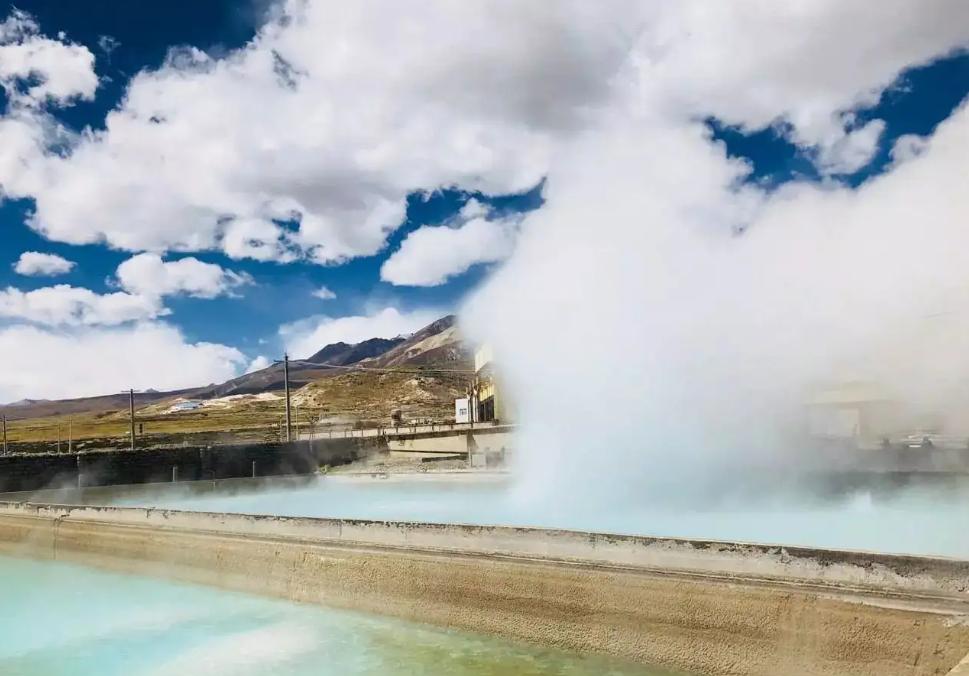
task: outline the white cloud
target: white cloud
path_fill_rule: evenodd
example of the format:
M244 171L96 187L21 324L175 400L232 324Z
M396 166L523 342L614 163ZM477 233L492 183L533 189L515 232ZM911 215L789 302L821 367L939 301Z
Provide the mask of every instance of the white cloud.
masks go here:
M109 55L122 44L119 41L111 35L100 35L97 42L98 46L104 54Z
M851 174L868 165L878 149L878 143L885 128L885 123L881 120L873 120L862 127L842 134L832 139L826 139L818 148L816 163L822 173L831 174Z
M326 286L322 286L312 292L312 296L318 299L323 300L328 300L335 299L338 295Z
M902 70L945 54L969 41L969 4L961 0L884 0L873 13L870 0L682 2L477 0L407 4L370 0L351 3L289 0L247 47L216 59L191 49L175 51L161 68L136 76L103 130L71 135L40 110L40 100L64 101L94 92L93 72L47 67L44 54L84 54L36 41L36 29L3 40L13 73L49 71L53 76L0 117L0 188L5 196L36 199L31 227L54 240L152 252L221 249L233 257L331 262L379 252L401 220L409 192L449 187L494 194L524 190L548 175L545 207L527 218L515 253L480 299L471 322L505 354L512 383L530 383L522 408L553 432L563 418L576 422L569 435L532 448L643 452L642 429L650 429L649 449L680 448L684 464L701 454L701 466L730 454L724 442L763 428L764 411L779 412L805 378L861 351L875 331L873 360L924 305L944 303L932 290L945 287L958 299L967 248L954 224L965 222L965 192L957 185L965 154L965 115L940 131L935 143L860 191L797 185L769 197L752 188L737 190L746 167L728 159L697 120L712 116L749 131L774 126L800 145L827 173L849 171L869 161L881 130L877 122L856 130L852 110L874 103ZM330 342L406 332L432 320L387 310L372 316L312 319L282 328L288 348L303 356ZM964 375L960 353L917 349L911 362L939 374L935 356L955 355L951 374ZM588 463L549 462L554 471L589 470Z
M289 354L297 358L306 358L318 351L328 344L342 342L353 344L372 338L390 338L415 332L443 316L445 312L423 309L403 313L395 308L386 308L368 315L336 317L315 317L282 326L279 331Z
M490 206L474 198L470 198L459 211L459 218L464 221L468 221L480 217L486 217L490 214L492 210Z
M221 232L220 245L225 254L234 259L242 259L247 258L260 261L290 262L296 258L293 246L287 241L285 233L282 228L270 220L261 218L233 218L225 223ZM191 245L191 248L209 248L204 244ZM166 242L159 239L158 246L166 246Z
M50 102L62 105L76 98L89 99L93 98L98 82L94 69L94 56L87 47L66 42L62 39L50 39L40 34L38 26L28 14L15 10L0 25L0 85L15 104L34 105ZM22 84L29 79L34 80L26 85Z
M57 255L32 251L28 251L21 254L13 269L19 274L27 276L53 276L65 274L71 271L76 266L74 262Z
M918 156L923 152L927 145L927 139L918 135L908 134L897 138L891 150L891 158L894 163L901 163Z
M156 298L121 292L98 294L88 289L62 285L56 285L25 292L13 287L0 291L0 318L11 319L52 326L77 326L116 325L139 320L152 319L169 313Z
M396 285L421 286L433 286L442 284L452 277L466 271L474 265L501 261L511 254L518 232L518 218L493 220L477 217L455 226L423 226L408 235L399 248L381 267L381 278Z
M191 257L165 263L158 254L138 254L122 263L117 270L117 281L124 291L102 294L87 289L63 284L25 291L10 286L0 292L0 318L51 326L113 326L131 322L155 319L170 314L161 301L166 296L185 294L193 297L210 299L222 295L230 295L241 285L253 283L249 275L236 273ZM67 270L74 264L55 256L53 261L43 254L28 251L15 266L18 272L36 274L40 271Z
M174 261L165 261L157 254L143 253L124 261L117 269L117 281L123 289L133 294L151 297L158 297L183 294L194 297L210 299L223 295L230 295L240 286L252 283L251 276L227 270L216 264L206 263L191 256Z
M7 195L37 199L31 226L53 240L75 243L100 242L132 251L223 249L229 256L286 261L301 253L322 264L377 253L403 218L408 193L451 186L490 193L517 192L535 185L549 170L558 147L602 115L633 113L659 120L711 115L748 130L777 125L817 158L823 171L849 171L870 159L877 127L849 130L852 109L874 102L904 67L927 61L966 43L969 5L961 0L885 0L874 13L868 0L828 0L790 4L770 1L643 3L635 0L539 2L497 0L431 1L414 6L377 0L353 2L287 0L248 46L216 59L192 48L177 50L157 70L141 72L131 81L121 107L109 115L104 130L71 137L39 113L11 112L0 129L0 185ZM62 94L93 91L91 83L64 87Z
M0 401L13 401L25 398L59 398L91 396L123 391L129 388L166 390L190 387L211 382L220 382L236 376L246 360L239 351L223 345L207 343L189 343L176 328L161 323L148 323L116 328L84 328L60 331L28 326L0 327L0 350L31 366L21 369L0 368Z
M262 370L270 366L272 363L265 355L259 355L250 361L244 372L247 374Z
M713 116L752 130L783 122L794 141L805 146L829 147L844 135L852 117L843 113L876 102L881 92L895 80L899 72L965 46L969 37L969 5L959 0L888 0L879 4L880 11L874 14L867 0L818 0L807 3L776 3L769 0L746 0L718 3L695 0L665 6L643 30L634 69L640 85L637 101L646 105L650 115L671 114L682 119L684 112Z

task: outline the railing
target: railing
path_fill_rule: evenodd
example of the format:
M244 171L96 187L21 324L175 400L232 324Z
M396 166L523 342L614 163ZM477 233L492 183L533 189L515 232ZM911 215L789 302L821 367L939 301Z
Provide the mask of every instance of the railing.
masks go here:
M316 430L309 432L302 428L296 436L297 439L360 438L387 436L389 437L416 434L455 431L467 431L485 429L501 425L500 421L489 421L487 422L465 423L436 423L405 425L359 429L344 429L340 430L330 429L324 431Z

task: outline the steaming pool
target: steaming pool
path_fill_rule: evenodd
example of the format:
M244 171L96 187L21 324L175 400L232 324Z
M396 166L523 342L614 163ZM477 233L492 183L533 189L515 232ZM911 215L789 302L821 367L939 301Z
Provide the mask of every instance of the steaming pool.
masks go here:
M621 662L568 654L467 633L440 629L404 621L144 577L104 572L60 562L0 558L0 674L17 676L213 674L485 676L503 674L585 676L671 676L666 672ZM969 477L868 478L780 485L759 479L729 490L705 490L685 495L674 490L617 496L613 503L596 502L578 493L565 500L542 499L519 486L509 475L468 474L440 475L427 474L380 478L339 476L267 480L261 483L207 482L111 488L87 495L83 502L189 510L318 517L532 526L674 537L744 541L969 558L969 539L963 530L969 513ZM69 490L63 501L85 496Z
M969 537L964 529L969 520L969 477L910 481L903 487L887 485L882 477L835 487L801 486L797 491L757 484L746 486L741 492L710 495L707 501L674 493L628 497L613 504L587 503L578 495L566 500L535 499L518 489L509 477L469 475L421 476L409 475L381 479L333 476L316 479L302 487L270 489L254 492L192 494L185 489L147 498L136 496L110 502L114 504L202 511L355 519L544 527L665 537L730 541L969 558Z
M509 642L361 614L302 605L198 586L103 572L57 562L40 562L0 557L0 580L3 586L0 618L0 672L6 676L149 676L209 674L296 676L411 675L483 676L504 674L586 676L666 676L670 674L628 664L520 646Z

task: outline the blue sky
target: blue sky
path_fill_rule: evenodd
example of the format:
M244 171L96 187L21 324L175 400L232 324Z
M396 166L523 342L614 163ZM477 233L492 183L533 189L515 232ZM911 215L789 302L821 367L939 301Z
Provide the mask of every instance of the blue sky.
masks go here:
M173 314L171 320L183 328L188 339L231 344L252 355L284 350L277 333L279 326L317 314L337 317L362 313L376 307L394 307L404 310L424 307L439 308L443 314L455 310L464 296L488 274L489 266L479 265L438 287L399 287L380 280L380 267L407 234L421 225L438 224L457 213L471 196L459 191L447 190L429 195L417 194L410 197L406 222L389 237L386 250L375 256L358 258L337 266L322 266L302 261L283 264L246 260L236 261L216 252L192 253L195 258L253 275L254 284L245 288L242 296L205 299L186 297L171 298L167 303ZM18 276L12 268L23 251L38 251L60 255L78 264L71 272L56 277L56 282L89 288L102 294L114 290L112 279L115 269L132 254L98 245L73 246L49 241L23 224L31 202L21 201L0 205L0 227L6 232L0 259L0 286L13 285L26 291L50 285L51 278ZM504 210L523 212L536 208L542 201L539 187L522 195L477 198ZM336 298L322 301L311 294L323 285L335 293Z
M838 176L838 180L855 187L874 175L880 174L891 163L890 150L898 138L907 134L922 136L930 135L939 123L946 119L969 93L969 54L961 51L924 66L913 67L902 72L891 88L882 93L877 103L856 111L859 125L874 118L886 121L886 129L879 141L878 150L871 162L858 171ZM754 170L750 179L774 185L797 179L819 180L820 176L808 154L770 128L749 134L713 119L709 122L716 138L726 143L729 154L750 160Z
M333 319L395 308L401 312L451 312L509 256L523 215L542 208L552 141L580 127L592 101L605 100L601 80L581 72L558 91L540 71L534 83L509 92L498 66L478 76L498 88L473 94L453 130L446 119L439 135L449 146L437 149L434 130L421 130L414 145L397 147L396 129L407 130L438 114L440 103L421 112L416 123L384 128L377 112L372 123L366 103L369 81L357 79L363 102L356 115L379 129L332 164L325 154L344 152L328 140L317 154L298 158L280 149L271 176L252 177L268 154L260 150L227 171L226 186L249 185L270 195L258 206L237 195L239 214L215 204L206 218L214 233L208 244L194 246L193 227L178 223L181 214L195 214L201 206L187 197L169 219L150 220L157 207L170 205L168 196L151 206L152 181L135 182L130 192L123 187L136 164L104 178L77 164L68 178L96 191L90 202L54 184L42 189L13 187L0 205L0 287L29 292L61 283L103 295L126 290L115 275L120 265L143 250L158 253L167 264L190 257L240 276L248 282L206 298L178 289L158 299L166 313L147 318L177 328L186 343L215 343L239 350L247 361L259 355L276 357L286 348L279 327L320 317ZM85 94L83 82L75 81L76 92L63 102L12 101L9 90L0 99L9 116L25 111L37 125L53 120L73 135L75 148L88 144L104 152L100 166L112 156L108 140L122 137L116 130L94 142L112 111L140 112L172 106L152 123L173 127L180 113L192 107L171 82L140 87L133 103L125 99L138 73L211 75L207 68L233 59L278 12L269 2L71 2L27 0L3 6L0 19L20 9L36 23L24 39L45 39L86 48L93 55L97 86L92 95ZM861 103L831 110L837 133L827 135L835 150L872 122L884 126L858 167L842 157L824 159L825 134L799 127L789 109L781 109L773 125L760 111L719 114L714 105L703 117L713 139L724 143L728 154L751 163L748 182L768 192L790 181L835 182L854 188L890 169L895 142L908 135L927 137L969 95L969 58L964 49L946 49L929 60L899 70L887 85L851 95ZM276 124L265 115L245 119L247 106L259 106L259 95L239 106L230 95L245 91L244 75L234 74L223 82L211 76L210 89L226 83L227 126L257 149ZM272 256L241 254L224 242L223 224L255 218L274 231L280 250ZM287 88L304 95L315 75L298 65L306 43L280 41L270 53L280 83L279 100L287 98ZM451 241L433 239L449 229L470 237L474 219L478 234L496 252L479 258L465 250L444 273L423 273L434 254ZM55 276L26 276L13 271L19 257L27 251L55 254L77 264L71 271ZM407 198L403 218L387 217L383 242L357 240L353 220L389 207L402 195ZM135 211L144 203L145 231L128 241L123 209L100 212L100 207L134 194ZM407 247L413 244L402 272L388 274L387 261ZM349 254L327 260L328 236L336 238ZM460 83L446 103L464 110L461 95L475 87ZM31 324L30 316L0 318L1 326ZM279 127L290 125L294 109L279 108ZM322 235L310 233L309 217L323 218ZM507 135L483 152L481 146L492 132ZM512 99L511 109L491 111L497 97ZM181 231L154 242L151 233L169 227ZM175 187L176 201L192 190L191 180ZM53 144L44 152L54 170L58 151ZM336 296L326 300L312 296L323 285ZM273 215L299 204L291 220ZM265 142L278 148L293 140L284 136ZM462 208L478 204L479 216L463 215ZM371 178L365 167L387 160ZM375 91L380 95L400 85L396 80ZM276 23L282 34L291 30L291 20ZM356 132L352 119L342 128L347 136ZM231 153L239 144L228 143L217 151ZM188 57L190 46L208 56ZM260 74L256 57L248 73ZM55 332L82 330L54 325ZM191 151L185 169L193 171ZM200 169L197 182L210 176Z
M541 191L538 185L523 194L493 196L443 189L429 194L415 193L408 199L407 220L388 238L386 247L379 255L357 258L339 266L322 266L301 261L284 264L231 259L217 252L194 252L193 257L252 275L255 284L245 289L243 298L173 298L166 303L173 312L170 320L182 328L188 340L224 343L236 346L253 357L264 352L281 353L284 349L277 334L278 326L318 314L336 316L353 315L377 307L391 306L405 310L427 306L449 313L488 274L489 265L479 265L437 287L396 286L380 280L380 267L407 234L421 225L436 225L455 215L471 196L504 212L525 212L541 205ZM170 48L190 44L217 55L245 45L253 36L267 9L262 3L176 1L161 3L131 3L99 2L83 3L27 1L7 4L4 16L15 7L30 13L46 32L66 31L68 39L90 46L97 59L97 74L103 78L95 99L58 112L57 118L74 129L103 128L106 114L119 103L132 74L160 66ZM55 282L88 288L101 293L111 291L113 271L132 254L99 245L73 246L48 240L24 225L32 200L9 200L0 205L0 226L4 233L4 245L0 255L0 286L13 285L26 291L51 284L50 278L17 276L12 267L23 251L38 251L60 255L78 264L70 273L57 277ZM335 292L335 299L321 301L310 294L322 285ZM107 35L115 44L107 51L98 45Z

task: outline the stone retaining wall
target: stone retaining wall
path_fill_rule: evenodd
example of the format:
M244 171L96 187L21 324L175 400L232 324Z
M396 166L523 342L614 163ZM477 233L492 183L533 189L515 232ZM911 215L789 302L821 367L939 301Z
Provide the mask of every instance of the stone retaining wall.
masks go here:
M369 448L386 446L383 438L345 439L340 438L296 442L125 450L114 449L71 454L24 454L0 456L0 493L40 490L46 488L79 487L207 480L314 473L322 464L333 465L345 464L357 458Z
M58 506L0 503L0 551L167 577L292 599L397 616L444 626L491 633L571 650L607 653L656 665L711 675L870 676L939 676L956 666L969 650L969 561L607 535L550 530L195 513L155 509Z

